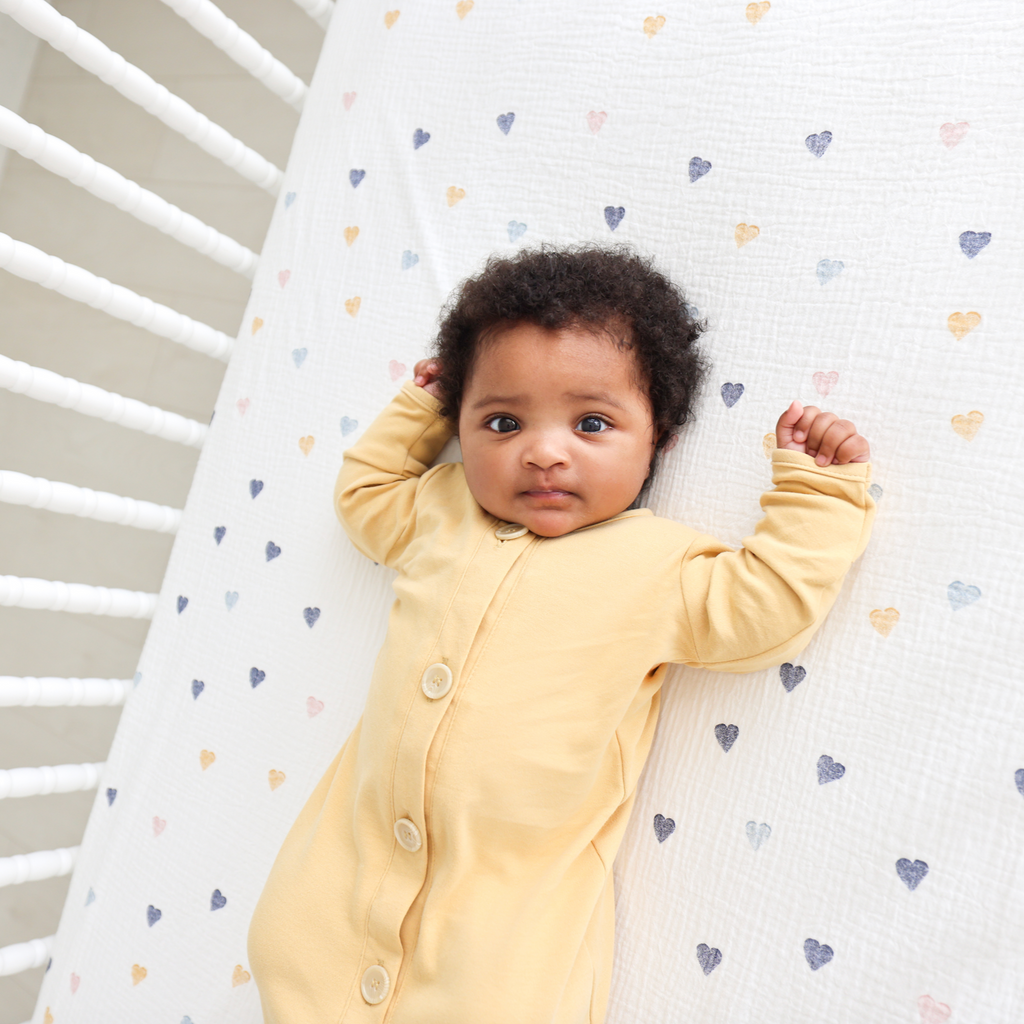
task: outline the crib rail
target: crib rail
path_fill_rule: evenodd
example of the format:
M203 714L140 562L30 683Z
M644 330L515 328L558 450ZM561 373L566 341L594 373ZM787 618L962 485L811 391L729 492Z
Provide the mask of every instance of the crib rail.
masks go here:
M96 788L104 763L85 763L38 767L28 767L0 770L0 799L25 797L91 790Z
M0 887L64 876L71 873L80 847L72 847L31 853L0 858Z
M51 936L45 938L31 940L27 942L10 945L0 948L0 977L22 972L42 965L49 958L55 936Z
M86 678L22 677L0 677L0 707L31 706L111 706L124 704L133 684L132 680Z
M6 575L0 575L0 606L15 607L37 610L48 610L136 618L151 618L156 608L157 594L114 588Z

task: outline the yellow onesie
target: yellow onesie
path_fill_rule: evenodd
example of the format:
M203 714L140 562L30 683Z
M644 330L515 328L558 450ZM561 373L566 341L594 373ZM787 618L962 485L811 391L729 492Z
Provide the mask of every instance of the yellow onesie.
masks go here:
M612 868L658 720L661 685L669 662L744 673L781 663L801 650L825 617L850 566L867 543L874 512L868 463L820 468L805 454L777 449L772 457L774 488L760 498L765 515L739 551L642 508L555 538L542 538L487 514L470 495L460 462L429 467L450 435L435 398L408 382L345 457L335 491L336 512L360 552L399 571L385 644L378 655L364 714L295 821L277 857L249 927L249 955L267 1024L594 1024L604 1021L613 954L614 906Z

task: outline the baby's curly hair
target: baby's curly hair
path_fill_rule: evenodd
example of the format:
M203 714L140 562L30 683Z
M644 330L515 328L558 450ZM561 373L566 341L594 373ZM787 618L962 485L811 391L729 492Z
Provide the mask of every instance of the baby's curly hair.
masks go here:
M649 395L658 439L654 456L668 443L674 432L692 418L696 396L708 371L708 363L696 343L707 326L696 319L681 290L645 258L626 245L611 247L582 244L568 247L545 245L509 256L491 255L480 274L465 281L453 294L441 314L432 355L440 361L443 372L438 380L443 416L457 427L463 395L479 346L499 336L502 329L524 321L551 329L578 327L608 334L615 342L635 352L638 386Z

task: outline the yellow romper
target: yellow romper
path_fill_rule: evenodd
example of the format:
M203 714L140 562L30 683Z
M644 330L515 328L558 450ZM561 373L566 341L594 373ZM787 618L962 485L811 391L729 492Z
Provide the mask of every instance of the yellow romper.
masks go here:
M386 640L377 659L364 714L289 830L249 926L249 956L267 1024L598 1024L604 1019L613 955L614 903L612 867L654 733L667 663L746 673L781 663L801 651L830 608L847 571L867 542L874 511L868 463L818 468L809 456L779 449L772 455L774 487L760 498L765 515L739 551L646 509L632 510L557 538L543 538L489 516L469 494L461 462L429 467L450 435L435 398L410 382L346 454L335 491L335 508L352 541L365 555L398 571Z

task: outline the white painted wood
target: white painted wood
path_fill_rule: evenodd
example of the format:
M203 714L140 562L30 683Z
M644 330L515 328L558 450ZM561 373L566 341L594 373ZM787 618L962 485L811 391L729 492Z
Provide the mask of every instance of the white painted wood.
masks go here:
M37 967L45 963L49 958L55 936L51 936L41 939L35 939L28 942L10 945L0 948L0 976L11 975Z
M42 851L0 858L0 887L67 875L72 872L80 847L73 847Z
M60 482L52 481L7 470L0 470L0 501L108 522L166 533L175 533L180 523L182 511L170 507Z
M301 112L308 87L295 74L227 16L210 0L161 0L195 29L261 82L269 89Z
M0 0L0 12L8 14L23 27L44 40L150 113L255 184L276 196L283 178L281 170L159 84L148 75L111 50L95 37L81 29L43 0Z
M252 280L258 256L246 247L115 171L73 148L69 144L26 121L13 111L0 106L0 144L11 148L100 198L223 265Z
M293 0L302 9L321 27L326 30L335 6L334 0Z
M0 232L0 268L112 315L149 331L226 362L233 342L222 332L91 273Z
M0 387L45 402L196 448L201 448L209 429L207 425L117 394L0 355Z
M0 606L126 617L137 618L153 618L158 594L48 580L2 575L0 579Z
M87 678L21 677L0 676L0 707L57 706L116 706L124 703L132 687L132 680Z
M0 799L36 796L90 790L97 786L100 773L105 766L103 762L39 767L26 767L4 770L0 770Z

